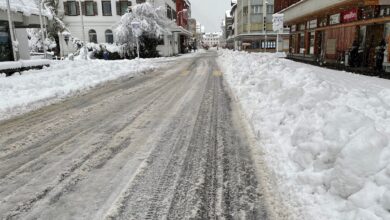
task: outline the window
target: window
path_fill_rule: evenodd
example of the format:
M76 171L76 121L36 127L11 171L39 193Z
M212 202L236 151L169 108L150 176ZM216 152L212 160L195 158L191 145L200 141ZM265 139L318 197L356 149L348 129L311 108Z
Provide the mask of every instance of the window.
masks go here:
M170 19L172 19L172 11L170 6L168 5L166 5L167 11L167 17Z
M79 11L79 3L75 1L66 1L68 2L64 2L64 7L65 15L72 16L76 16L80 14Z
M110 30L106 30L105 33L106 43L108 43L112 44L114 41L113 36L113 32Z
M102 1L102 10L103 16L112 16L112 14L111 1Z
M243 14L244 16L248 15L248 6L244 6L246 7L243 7Z
M146 0L136 0L137 5L138 4L141 4L146 2Z
M262 41L261 44L261 48L264 49L264 48L267 49L275 49L276 47L276 41L271 40L269 41Z
M261 14L262 12L262 6L258 5L253 5L255 6L251 6L252 11L250 12L253 14Z
M83 13L87 16L94 16L95 14L94 6L94 2L92 1L85 1L84 4L84 9L85 13Z
M177 18L177 12L176 11L172 9L172 18L176 20Z
M131 5L131 1L120 1L116 2L117 15L120 15L121 16L127 13L129 8L132 4Z
M274 6L272 5L267 5L267 14L273 14L274 12Z
M97 35L95 30L91 29L91 31L90 29L88 33L89 37L89 42L96 43L97 43Z

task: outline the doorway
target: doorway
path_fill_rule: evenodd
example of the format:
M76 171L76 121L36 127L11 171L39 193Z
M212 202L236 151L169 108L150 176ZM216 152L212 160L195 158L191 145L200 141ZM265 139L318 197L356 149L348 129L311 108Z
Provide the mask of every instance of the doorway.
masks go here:
M3 22L1 23L0 24L0 62L5 61L11 61L13 60L12 47L9 31L8 27L8 23Z
M366 67L374 67L375 65L375 48L380 45L380 43L384 38L384 24L376 24L374 25L370 25L366 26L366 32L364 37L365 39L364 46L364 50L363 65Z

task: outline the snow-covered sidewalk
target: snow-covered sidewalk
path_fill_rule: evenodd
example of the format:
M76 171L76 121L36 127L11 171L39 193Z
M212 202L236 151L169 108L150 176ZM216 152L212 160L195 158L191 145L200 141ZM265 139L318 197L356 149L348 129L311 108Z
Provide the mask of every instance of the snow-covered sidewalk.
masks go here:
M13 115L29 111L33 109L47 105L60 100L63 98L85 91L105 82L127 76L136 76L159 66L158 61L163 61L167 58L159 58L157 59L123 60L117 61L92 60L86 61L81 60L75 61L52 61L50 67L46 67L41 70L31 70L23 72L22 75L16 74L10 77L5 77L5 75L0 75L0 120L8 118Z
M252 54L224 50L220 52L218 61L228 83L239 100L247 118L252 127L265 154L265 160L279 183L277 187L284 202L294 213L289 219L310 220L369 220L390 219L390 81L312 66L279 58L272 54Z

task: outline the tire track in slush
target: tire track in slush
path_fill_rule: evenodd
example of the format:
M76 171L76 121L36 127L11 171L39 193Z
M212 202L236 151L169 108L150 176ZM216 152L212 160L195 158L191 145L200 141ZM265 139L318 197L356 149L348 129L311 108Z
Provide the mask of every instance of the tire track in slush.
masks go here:
M235 134L234 126L231 115L230 100L223 87L221 75L213 74L216 65L215 61L209 61L209 67L207 81L200 103L193 126L186 127L192 131L183 130L178 134L174 132L166 135L165 139L158 145L158 150L151 154L146 165L134 179L118 206L119 210L113 215L108 215L105 219L217 219L221 218L230 219L268 219L264 206L259 200L260 196L257 192L257 182L249 155L245 153L248 149L247 143L240 141L243 137Z
M80 174L71 177L74 172L79 169L84 165L89 168L82 171L86 172L91 169L96 169L104 165L107 160L111 159L125 147L130 140L129 138L124 140L122 143L109 149L105 148L109 142L113 138L110 136L105 136L105 138L99 142L99 144L93 148L90 152L85 155L77 162L72 165L71 168L64 172L59 175L60 177L55 184L47 187L32 198L27 201L23 202L17 206L14 210L10 211L8 215L6 215L6 219L12 219L22 213L27 212L31 209L34 204L43 199L51 192L56 188L58 188L61 184L67 180L65 184L61 188L65 189L63 190L59 189L57 193L50 200L52 204L59 200L62 194L70 190L74 186L82 179L82 175ZM130 124L139 116L148 109L161 98L164 94L162 91L166 88L172 88L171 84L175 84L176 80L169 79L159 87L158 87L148 96L155 96L153 99L137 112L127 124L125 124L120 128L110 132L111 133L115 133L119 132ZM96 164L88 166L89 165L85 165L94 155L98 153L103 150L111 151L111 154L107 154L105 158L100 157L101 161ZM116 119L110 121L99 127L105 127L111 123ZM68 180L66 179L71 178Z

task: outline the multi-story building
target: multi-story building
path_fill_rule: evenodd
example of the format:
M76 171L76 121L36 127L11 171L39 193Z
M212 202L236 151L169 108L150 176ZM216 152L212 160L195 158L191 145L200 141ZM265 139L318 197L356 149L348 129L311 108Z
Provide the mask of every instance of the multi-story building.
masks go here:
M274 12L276 13L290 6L291 5L292 5L300 1L301 0L274 0Z
M177 25L187 30L189 29L188 25L188 21L191 16L191 3L187 0L175 0L176 2L177 16ZM192 38L191 34L186 34L183 32L184 33L179 36L179 49L181 53L185 53L188 46L191 42L191 38Z
M178 13L177 24L177 25L182 27L186 29L188 28L188 19L191 18L191 3L187 0L175 0L176 4L176 8Z
M238 50L257 51L275 52L277 44L277 34L272 29L272 16L274 12L274 0L237 0L236 3L232 1L232 8L231 13L234 23L232 28L234 35L234 48ZM279 45L283 49L283 41L282 40Z
M203 40L204 28L204 26L202 29L202 25L198 22L196 24L196 35L195 33L196 46L199 48L200 47Z
M222 33L220 32L216 32L212 33L207 33L203 35L203 44L209 46L209 47L213 47L220 46L220 40L222 36Z
M96 43L114 43L115 39L113 33L113 29L123 15L128 11L129 7L145 2L145 0L89 0L81 1L81 12L80 9L79 1L71 0L60 0L59 9L58 9L60 17L62 17L65 24L73 36L83 40L81 20L80 16L83 16L84 24L84 34L86 37L86 41ZM164 36L164 44L157 46L161 56L169 56L179 53L179 39L178 35L183 31L177 27L172 27L172 34ZM163 7L167 12L166 14L168 18L174 21L176 18L176 0L146 0L156 7ZM68 41L67 36L60 36L62 55L66 55L75 51L75 49L72 44Z
M377 59L384 56L383 63L386 70L390 72L390 57L387 55L390 50L390 5L384 1L350 0L308 0L301 1L286 8L281 11L285 16L285 22L291 28L289 57L305 60L315 61L323 63L337 63L345 65L350 65L362 67L375 68L381 67L381 60ZM378 54L378 46L387 49L383 55Z
M233 33L233 18L231 14L231 11L229 10L225 12L224 27L224 36L222 36L226 39L228 39Z

